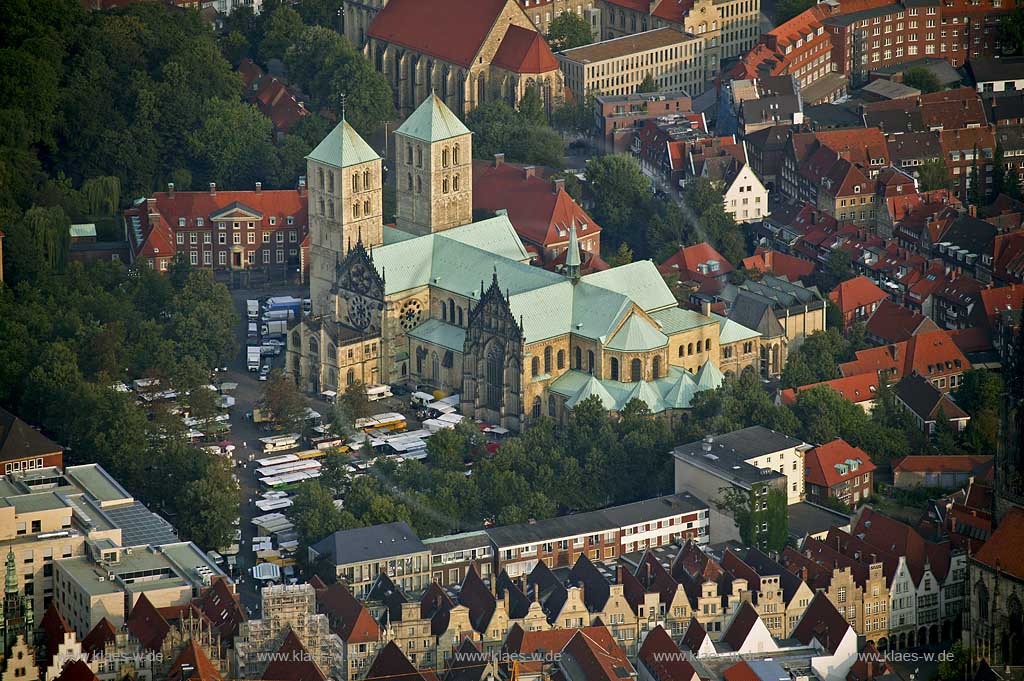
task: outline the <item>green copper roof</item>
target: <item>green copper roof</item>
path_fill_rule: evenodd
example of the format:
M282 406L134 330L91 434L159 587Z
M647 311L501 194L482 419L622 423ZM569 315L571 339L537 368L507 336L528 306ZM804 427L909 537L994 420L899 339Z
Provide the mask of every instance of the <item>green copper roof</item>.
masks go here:
M758 337L760 334L756 331L728 318L712 313L712 318L718 322L720 327L719 336L719 341L720 345L725 345Z
M673 307L650 313L651 317L659 324L663 333L667 335L671 335L703 326L714 322L714 320L694 311L677 307Z
M591 374L589 378L577 392L570 398L566 402L566 406L571 409L581 402L592 396L597 396L606 410L614 410L616 407L616 401L609 393L598 379Z
M590 274L582 278L581 281L622 293L646 311L677 306L677 301L652 261L644 260Z
M433 93L422 102L417 108L395 132L415 139L427 142L435 142L471 133L468 129L450 109Z
M465 335L465 329L436 319L430 319L408 332L410 337L451 350L462 352L464 348Z
M567 268L572 267L578 268L581 264L581 260L575 222L575 218L570 229L569 241L565 264Z
M607 349L626 352L640 352L662 347L668 342L668 338L638 314L630 316L609 341L607 345Z
M665 395L664 399L667 408L690 408L692 400L697 391L696 383L691 374L686 372L682 372L675 383L668 391Z
M379 155L365 142L347 122L343 119L317 146L306 158L338 168L345 168L381 159Z
M724 376L715 364L709 358L701 367L696 375L697 391L712 389L716 389L721 386L724 379Z
M634 384L634 386L627 396L625 402L627 404L634 399L642 402L646 404L652 413L658 413L665 410L666 406L661 396L652 384L646 381L641 381Z

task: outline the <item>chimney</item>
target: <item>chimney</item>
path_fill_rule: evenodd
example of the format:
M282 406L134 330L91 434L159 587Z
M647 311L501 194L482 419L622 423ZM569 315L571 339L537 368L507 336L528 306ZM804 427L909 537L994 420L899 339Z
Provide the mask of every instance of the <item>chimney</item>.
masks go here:
M255 185L255 194L260 195L262 191L262 182L256 182Z
M524 180L530 179L535 177L536 171L536 166L530 165L523 167Z
M175 195L175 186L173 182L169 182L168 184L167 182L167 193L170 198L173 198Z
M500 166L504 163L505 153L494 153L494 167L496 168Z
M564 190L565 182L564 178L556 178L552 180L552 188L553 194L557 195L560 191Z
M210 182L209 185L209 192L210 196L216 196L216 185L214 182Z
M809 572L807 567L803 566L801 569L801 575L802 581L807 582L809 577Z
M300 197L305 198L306 194L306 180L305 176L300 176L298 180L298 192Z
M701 302L701 310L702 314L706 317L710 317L711 313L711 302L706 300Z
M969 208L969 215L972 217L976 218L977 216L977 206L975 205L970 205Z

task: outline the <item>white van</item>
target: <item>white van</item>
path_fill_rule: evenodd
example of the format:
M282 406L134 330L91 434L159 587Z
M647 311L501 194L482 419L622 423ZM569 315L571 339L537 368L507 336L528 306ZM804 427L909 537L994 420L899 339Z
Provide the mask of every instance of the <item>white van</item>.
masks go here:
M321 391L320 396L322 400L330 404L334 404L337 399L337 392L332 390Z
M413 392L410 401L412 407L417 408L421 408L426 406L434 401L433 395L423 392Z
M366 387L367 396L368 401L377 401L383 399L392 397L392 393L390 385L384 384L375 384Z

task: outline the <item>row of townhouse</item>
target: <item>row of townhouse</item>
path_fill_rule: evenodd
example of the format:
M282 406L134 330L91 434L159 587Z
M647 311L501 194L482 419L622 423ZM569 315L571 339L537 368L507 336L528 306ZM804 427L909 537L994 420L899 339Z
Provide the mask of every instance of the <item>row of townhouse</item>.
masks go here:
M958 634L965 600L966 554L952 548L948 541L935 542L925 539L912 527L864 507L850 533L834 527L823 541L807 537L799 550L788 546L781 559L786 568L799 575L815 590L824 592L859 635L882 648L897 649L938 643Z
M705 502L687 492L655 498L595 511L453 535L421 541L405 523L399 522L337 532L310 547L310 560L330 560L338 578L344 581L357 597L364 597L380 574L387 575L406 591L420 593L433 582L447 588L461 584L471 570L486 579L503 572L514 578L530 573L539 562L552 569L572 567L582 555L594 562L614 562L622 555L692 539L701 543L708 542L710 510Z

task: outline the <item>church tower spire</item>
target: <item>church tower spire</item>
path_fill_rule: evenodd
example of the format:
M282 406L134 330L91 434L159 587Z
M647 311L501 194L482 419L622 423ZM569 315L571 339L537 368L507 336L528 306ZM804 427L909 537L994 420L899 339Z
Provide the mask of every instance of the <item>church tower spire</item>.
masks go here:
M575 218L573 218L570 229L569 236L569 242L566 254L565 266L566 274L574 283L578 281L580 275L581 259L581 255L577 235Z

